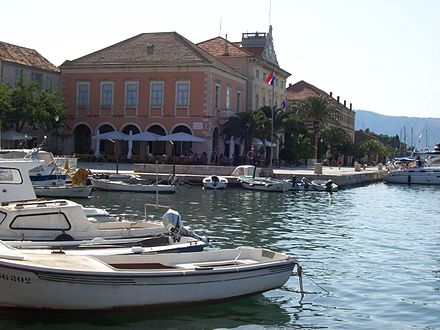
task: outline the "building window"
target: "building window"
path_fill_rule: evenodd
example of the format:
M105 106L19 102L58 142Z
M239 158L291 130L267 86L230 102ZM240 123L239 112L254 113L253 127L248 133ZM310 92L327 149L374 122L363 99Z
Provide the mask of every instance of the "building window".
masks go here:
M80 107L88 107L89 103L89 83L85 82L78 82L77 87L77 106Z
M178 82L176 85L176 106L179 107L187 107L189 104L189 83L187 82Z
M23 74L23 69L15 69L15 85L16 87L20 78Z
M256 78L259 78L260 76L260 72L257 68L256 70Z
M236 107L236 111L239 112L240 112L241 108L241 93L239 90L237 93Z
M113 104L113 83L109 82L102 82L101 85L101 104L100 102L101 107L111 107Z
M138 82L126 82L125 99L125 107L129 108L133 108L137 107L138 101Z
M163 105L163 82L152 82L151 85L151 99L150 101L151 107L162 107Z
M41 87L43 83L43 74L41 73L36 72L32 72L32 81L37 81L40 85Z
M48 76L50 75L46 76L46 90L51 91L52 91L53 85L53 83L52 76Z
M215 107L216 109L220 109L220 98L221 86L218 84L216 84L215 89Z
M226 90L226 102L225 106L226 110L230 110L231 93L232 91L230 87L227 87Z

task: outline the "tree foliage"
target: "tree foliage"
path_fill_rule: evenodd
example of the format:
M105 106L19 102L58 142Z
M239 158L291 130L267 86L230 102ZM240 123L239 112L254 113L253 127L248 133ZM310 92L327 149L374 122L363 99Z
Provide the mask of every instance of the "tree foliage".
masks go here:
M65 109L66 105L60 93L56 91L49 91L42 89L39 83L35 81L28 82L21 76L17 82L17 86L14 88L0 82L0 117L3 128L15 130L17 132L21 132L25 126L34 129L40 129L48 133L56 133L66 119Z
M318 156L318 148L319 136L320 132L328 123L332 122L332 116L336 111L334 107L330 104L329 99L325 96L310 96L299 104L298 109L300 115L306 122L311 124L313 132L312 139L312 158L317 160Z

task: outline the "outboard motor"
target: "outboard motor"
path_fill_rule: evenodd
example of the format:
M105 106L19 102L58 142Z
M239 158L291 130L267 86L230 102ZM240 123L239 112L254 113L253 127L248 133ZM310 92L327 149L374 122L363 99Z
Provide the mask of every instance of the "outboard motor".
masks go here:
M204 242L207 244L211 244L209 240L206 236L201 236L192 231L190 227L185 227L181 218L180 214L175 210L169 209L162 217L162 221L164 226L170 233L172 237L174 242L179 242L181 237L181 236L185 236L194 238Z
M331 192L333 191L333 181L331 180L329 180L325 183L326 191Z

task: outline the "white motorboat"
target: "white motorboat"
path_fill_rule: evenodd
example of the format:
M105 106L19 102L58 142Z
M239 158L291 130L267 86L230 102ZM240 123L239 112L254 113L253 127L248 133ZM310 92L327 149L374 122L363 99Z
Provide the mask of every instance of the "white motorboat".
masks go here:
M155 253L194 252L201 251L207 246L206 242L188 237L181 237L179 241L175 243L171 236L167 235L159 235L161 236L129 239L104 239L99 237L92 240L72 241L5 241L10 247L18 248L24 252L29 253L47 254L52 253L63 253L71 255L82 255L137 254Z
M206 177L202 180L204 189L223 189L227 188L228 182L227 178L220 176L215 175L211 175L211 176Z
M300 180L298 181L294 176L290 181L294 184L295 188L293 189L298 190L300 190L305 191L303 190L320 191L335 192L339 190L339 186L331 180L317 180L319 179L309 181L308 179L304 177Z
M92 189L92 185L86 186L81 186L69 184L63 184L59 185L52 185L34 186L34 190L37 197L42 197L63 198L86 198L90 196Z
M176 193L177 189L176 185L172 184L161 184L151 183L147 181L133 178L128 181L113 180L107 179L95 178L91 178L92 187L95 189L111 191L125 191L130 192L153 193L159 193L163 194L170 193Z
M0 150L0 159L20 159L27 158L42 161L37 166L29 171L29 175L31 179L32 184L39 186L54 185L61 183L66 183L67 179L66 171L61 167L59 167L52 153L47 151L42 151L41 148L36 148L32 149L4 149Z
M407 167L400 169L396 170L392 170L384 176L384 181L388 183L413 184L423 184L436 185L440 184L440 167Z
M330 192L334 192L338 191L339 187L337 184L336 184L331 180L312 180L309 185L309 189L311 190L324 191Z
M84 209L81 205L72 201L60 199L50 200L37 200L29 178L28 171L38 165L39 161L26 159L16 160L0 159L0 183L2 188L0 192L0 236L2 240L70 241L79 240L91 240L97 237L108 239L130 239L163 235L171 232L176 242L180 236L192 236L196 239L202 238L184 226L179 215L175 214L172 223L167 217L168 211L163 218L164 223L149 221L114 221L106 217L107 221L99 222L96 217L107 216L106 212L101 212L93 208Z
M280 192L285 192L289 191L294 190L294 186L292 182L288 180L282 180L270 178L266 178L260 177L251 178L244 176L242 176L237 179L241 182L243 188L253 190L261 191Z
M45 254L25 253L2 244L0 248L0 307L71 310L103 310L144 306L185 305L196 303L219 301L255 294L280 287L286 283L292 273L296 260L284 254L260 248L241 248L189 253L125 255L97 255L93 256L71 255L57 253Z

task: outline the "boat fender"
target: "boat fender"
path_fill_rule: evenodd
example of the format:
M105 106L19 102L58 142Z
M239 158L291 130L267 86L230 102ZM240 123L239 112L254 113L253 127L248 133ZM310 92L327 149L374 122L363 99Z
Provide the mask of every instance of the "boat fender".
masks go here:
M140 254L144 252L144 251L143 247L137 246L133 246L131 249L132 253L136 254Z

